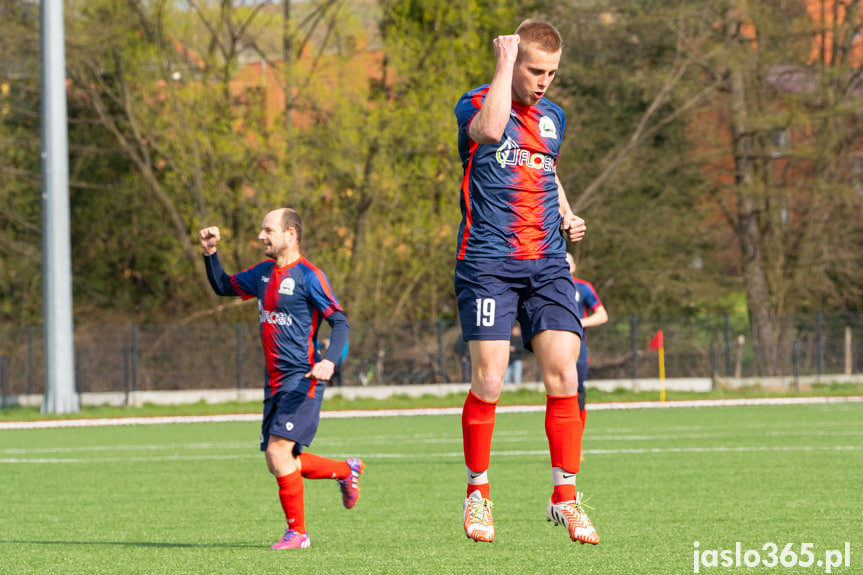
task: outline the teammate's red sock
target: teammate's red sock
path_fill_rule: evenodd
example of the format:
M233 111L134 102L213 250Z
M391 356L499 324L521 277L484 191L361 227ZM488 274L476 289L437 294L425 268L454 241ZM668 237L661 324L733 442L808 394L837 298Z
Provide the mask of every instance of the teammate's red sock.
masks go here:
M304 452L299 455L302 477L312 479L346 479L351 473L350 468L346 461L330 459L313 454L313 453Z
M278 494L286 519L289 528L301 533L306 533L304 513L304 486L302 476L299 470L289 474L276 478L279 488Z
M492 436L494 429L496 402L485 402L469 391L464 405L462 414L463 446L466 467L470 470L477 473L487 472L489 466ZM489 488L487 483L480 485L468 485L468 494L473 491L479 489L484 498L489 498Z
M582 429L577 396L547 396L547 404L545 420L545 427L549 445L552 468L562 469L561 478L565 480L560 483L556 480L552 497L553 503L572 500L576 498L575 475L579 469L581 450Z
M582 433L584 432L583 431L586 426L587 413L586 409L581 409L580 411L581 425Z

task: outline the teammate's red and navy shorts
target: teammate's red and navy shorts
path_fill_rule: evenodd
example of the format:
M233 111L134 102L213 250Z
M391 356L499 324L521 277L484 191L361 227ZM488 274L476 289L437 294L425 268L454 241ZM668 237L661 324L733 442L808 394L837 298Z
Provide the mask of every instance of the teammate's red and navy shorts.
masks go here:
M467 341L478 340L510 340L512 324L517 319L521 327L523 340L527 349L531 350L530 342L534 335L543 330L554 330L575 332L583 340L583 331L575 305L575 288L565 258L541 258L528 260L457 260L455 268L455 290L457 297L463 339Z
M263 418L261 431L260 450L266 451L270 436L275 435L295 442L294 455L300 455L303 446L309 446L314 438L318 427L323 396L323 385L318 385L320 393L316 393L314 397L310 397L306 394L294 391L280 392L264 401Z

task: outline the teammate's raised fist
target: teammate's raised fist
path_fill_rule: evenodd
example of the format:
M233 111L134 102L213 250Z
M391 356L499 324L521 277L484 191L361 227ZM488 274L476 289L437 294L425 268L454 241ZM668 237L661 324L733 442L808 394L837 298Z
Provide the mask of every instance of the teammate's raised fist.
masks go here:
M214 226L210 226L202 229L199 232L199 237L204 255L211 255L216 252L216 246L220 239L220 231L218 227Z

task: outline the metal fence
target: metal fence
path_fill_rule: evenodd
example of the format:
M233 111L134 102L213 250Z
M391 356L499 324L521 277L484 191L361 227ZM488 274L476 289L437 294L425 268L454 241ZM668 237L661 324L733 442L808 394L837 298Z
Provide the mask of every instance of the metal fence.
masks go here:
M78 392L256 388L262 386L264 365L257 323L199 323L181 324L110 325L78 327L75 332L76 387ZM754 355L747 316L724 316L701 318L641 318L633 316L614 320L588 330L586 340L590 349L590 379L633 379L658 377L657 351L650 351L648 343L658 329L664 332L665 377L755 377ZM467 381L466 353L456 321L391 323L381 326L356 322L351 325L350 353L334 385L385 385ZM863 369L863 313L797 315L784 319L789 341L781 348L781 375L796 376L860 373ZM41 326L0 327L0 381L2 396L42 393L44 382L43 361L44 345ZM538 381L538 368L532 354L525 357L523 381Z

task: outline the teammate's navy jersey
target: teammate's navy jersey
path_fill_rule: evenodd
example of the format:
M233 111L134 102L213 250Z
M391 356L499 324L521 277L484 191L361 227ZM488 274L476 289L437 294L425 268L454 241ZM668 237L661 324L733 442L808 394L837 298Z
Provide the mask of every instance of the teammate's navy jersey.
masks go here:
M602 304L593 286L589 282L573 277L576 289L576 295L575 299L578 316L582 319L586 317L588 311L592 312Z
M489 88L486 84L463 95L456 106L455 113L458 123L458 147L464 170L460 199L462 218L458 235L457 258L468 260L536 259L546 257L565 257L566 244L560 231L561 219L559 212L558 190L555 178L557 162L565 127L565 118L562 109L543 97L534 107L513 102L509 120L499 143L479 145L469 137L469 125L479 111Z
M216 283L211 282L219 295L235 295L247 299L258 297L260 329L266 364L265 397L270 397L279 391L298 391L314 397L318 381L304 376L320 358L316 348L318 330L322 321L342 309L332 292L325 274L303 257L289 266L278 268L273 260L267 260L234 275L218 278L221 267L215 255L206 257L209 276L212 268L218 267L213 274L216 278Z

